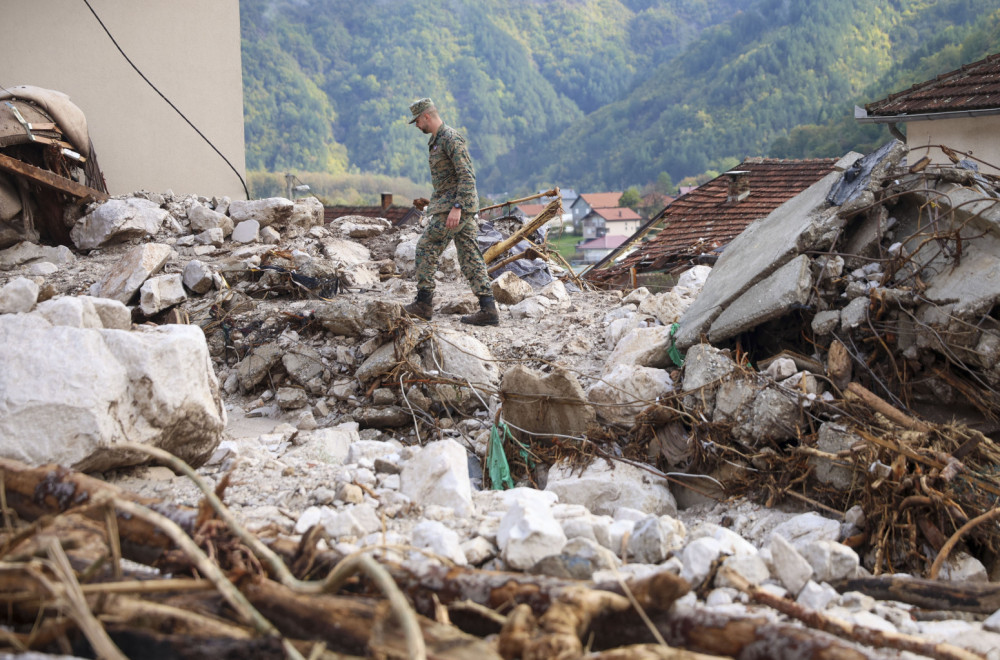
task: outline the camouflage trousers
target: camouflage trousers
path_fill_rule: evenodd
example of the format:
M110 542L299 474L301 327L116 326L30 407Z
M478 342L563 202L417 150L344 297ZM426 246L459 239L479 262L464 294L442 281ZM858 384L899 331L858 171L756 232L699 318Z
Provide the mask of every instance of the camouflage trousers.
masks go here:
M490 279L488 275L484 260L477 243L478 225L474 214L463 212L459 225L453 229L447 229L446 225L447 213L434 214L417 243L416 252L416 270L417 288L431 293L435 290L435 275L440 257L453 239L455 243L461 271L469 283L474 294L478 296L491 295Z

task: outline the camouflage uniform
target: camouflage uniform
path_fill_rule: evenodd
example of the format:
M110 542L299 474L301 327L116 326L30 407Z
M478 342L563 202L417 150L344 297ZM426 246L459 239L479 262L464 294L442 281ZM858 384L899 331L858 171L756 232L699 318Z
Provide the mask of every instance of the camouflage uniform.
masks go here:
M433 189L433 193L426 211L432 216L417 245L416 256L417 289L432 293L436 287L434 278L440 257L451 240L455 241L461 271L477 296L491 296L490 280L477 242L478 228L476 217L478 205L474 168L464 137L453 128L443 124L429 142L429 160ZM449 230L446 226L447 215L454 206L461 206L461 220L458 226Z

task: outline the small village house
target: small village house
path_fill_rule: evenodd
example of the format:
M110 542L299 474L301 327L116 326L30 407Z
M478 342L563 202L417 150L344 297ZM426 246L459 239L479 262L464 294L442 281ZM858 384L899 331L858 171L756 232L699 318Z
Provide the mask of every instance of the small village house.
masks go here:
M911 164L927 155L934 164L949 165L957 159L972 156L981 171L1000 175L1000 52L921 83L855 110L855 120L861 123L887 123L895 135L907 144ZM905 137L898 127L905 124Z

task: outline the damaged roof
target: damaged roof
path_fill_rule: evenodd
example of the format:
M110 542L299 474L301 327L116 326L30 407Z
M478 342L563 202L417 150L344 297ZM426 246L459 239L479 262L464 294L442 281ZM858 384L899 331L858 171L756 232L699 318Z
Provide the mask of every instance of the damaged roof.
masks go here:
M838 158L800 160L750 158L741 163L733 172L724 174L679 197L631 237L625 248L657 226L663 230L620 262L604 269L593 270L586 275L588 280L609 281L632 268L642 271L658 270L683 259L715 250L725 245L738 235L754 220L766 216L783 203L794 197L833 170ZM748 195L745 189L734 199L731 193L731 183L744 176L743 185L748 184Z
M906 90L892 94L884 99L866 104L865 109L870 116L902 117L921 114L976 111L985 113L991 111L1000 112L1000 52L977 62L967 64L956 70L942 74L933 79L917 84Z
M378 205L372 206L357 206L337 205L324 207L324 223L328 224L338 218L354 215L375 218L385 218L394 226L400 226L420 217L420 212L415 207L395 205L385 206Z

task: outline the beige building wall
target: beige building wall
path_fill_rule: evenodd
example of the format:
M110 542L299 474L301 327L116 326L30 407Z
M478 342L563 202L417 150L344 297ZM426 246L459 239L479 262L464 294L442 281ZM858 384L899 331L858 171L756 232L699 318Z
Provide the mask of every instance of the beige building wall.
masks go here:
M4 32L0 45L0 86L31 85L65 92L87 117L90 135L110 192L114 195L141 190L246 198L242 182L230 166L136 73L109 38L83 0L2 0ZM201 131L245 179L242 78L238 0L89 0L91 6L136 67Z
M976 158L992 165L992 168L978 162L981 171L1000 175L1000 115L989 115L972 118L962 118L918 121L906 122L907 145L911 152L908 159L912 164L925 155L929 155L933 163L950 164L951 160L936 148L926 149L930 145L944 145L955 150L970 153Z

